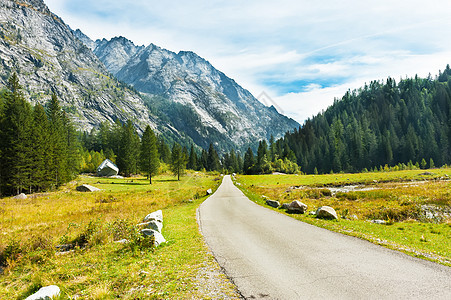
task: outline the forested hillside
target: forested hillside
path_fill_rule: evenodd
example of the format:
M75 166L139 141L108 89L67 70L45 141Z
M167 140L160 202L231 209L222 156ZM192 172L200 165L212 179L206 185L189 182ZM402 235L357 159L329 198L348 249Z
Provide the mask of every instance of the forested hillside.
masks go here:
M451 71L449 66L435 78L416 78L402 79L398 84L390 77L385 82L374 81L360 89L348 92L325 111L310 119L298 130L287 134L277 142L295 153L298 163L306 173L340 171L351 172L388 165L392 166L400 164L418 164L424 167L439 166L451 163Z

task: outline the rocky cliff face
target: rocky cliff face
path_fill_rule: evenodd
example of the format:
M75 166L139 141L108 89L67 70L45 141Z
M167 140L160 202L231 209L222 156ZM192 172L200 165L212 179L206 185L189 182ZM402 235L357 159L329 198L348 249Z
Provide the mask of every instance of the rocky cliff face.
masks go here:
M225 149L236 146L243 148L261 139L268 139L272 135L279 137L287 131L299 126L297 122L278 113L275 109L264 106L248 92L227 76L213 67L209 62L192 52L183 51L176 53L166 50L152 44L147 47L137 47L132 42L120 36L109 41L104 40L98 41L94 52L118 79L132 85L139 91L144 94L153 112L163 119L170 120L176 129L186 133L200 146L207 147L210 142L215 143L219 149Z
M300 124L281 115L274 109L266 107L259 102L245 89L216 69L207 61L191 52L174 53L151 44L147 47L137 46L123 37L93 41L79 30L73 31L57 16L50 12L42 0L1 0L0 5L0 88L5 85L12 72L18 73L26 97L34 103L44 103L55 93L65 109L82 130L89 130L104 121L110 122L132 120L140 131L148 124L171 140L194 142L204 148L213 142L219 151L232 148L243 148L271 135L278 137Z
M50 12L42 0L22 0L18 1L1 0L0 8L0 87L5 85L12 72L17 72L27 98L34 102L45 103L54 92L61 101L63 107L74 119L81 129L88 130L103 121L125 120L132 119L140 130L149 124L154 128L158 128L160 121L150 114L140 95L119 82L105 67L103 63L95 56L91 50L80 41L60 18Z

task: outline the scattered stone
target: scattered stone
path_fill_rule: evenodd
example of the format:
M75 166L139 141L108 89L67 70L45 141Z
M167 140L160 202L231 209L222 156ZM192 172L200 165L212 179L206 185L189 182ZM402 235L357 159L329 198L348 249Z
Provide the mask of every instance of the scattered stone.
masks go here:
M25 300L50 300L55 298L59 296L60 292L60 288L56 285L53 285L49 286L40 288L37 292L32 295L28 296Z
M151 229L142 229L141 232L144 235L149 237L154 236L155 238L155 246L157 247L161 244L167 242L161 233Z
M82 185L77 187L76 190L82 192L93 192L100 191L100 189L90 185L84 184Z
M213 189L208 189L206 192L207 195L211 195L213 193L212 190Z
M129 242L130 241L126 239L122 239L120 240L114 241L115 243L124 244L128 244Z
M372 220L369 222L373 223L378 224L384 224L388 223L384 220Z
M323 206L319 208L318 208L316 212L317 218L328 219L338 219L337 213L336 212L332 207L328 206Z
M61 245L57 245L56 248L61 252L66 252L71 250L75 248L75 245L73 244L63 244Z
M118 179L124 179L124 177L119 175L112 175L114 176L109 176L109 178Z
M97 175L100 176L104 176L108 177L117 175L119 171L118 167L112 162L108 159L105 159L99 166L97 169Z
M274 208L278 208L280 205L279 201L267 199L266 202L267 205L272 207Z
M434 173L429 172L425 172L418 175L422 175L425 176L434 175Z
M378 183L378 181L377 180L373 180L373 183Z
M354 214L350 216L350 219L357 220L358 220L358 216Z
M311 211L310 210L309 215L316 215L316 211Z
M161 231L163 227L163 223L159 221L155 220L154 220L147 222L138 224L139 227L148 228L148 229L152 229L161 233Z
M162 223L163 221L163 217L162 210L158 210L158 211L153 212L149 214L145 217L143 221L144 223L152 221L157 221Z
M23 200L27 199L27 195L23 193L20 194L15 196L12 198L18 200Z
M297 200L294 200L294 201L290 203L288 207L288 211L292 213L299 213L304 214L307 209L307 205Z
M290 204L288 203L283 203L280 207L280 209L288 209Z

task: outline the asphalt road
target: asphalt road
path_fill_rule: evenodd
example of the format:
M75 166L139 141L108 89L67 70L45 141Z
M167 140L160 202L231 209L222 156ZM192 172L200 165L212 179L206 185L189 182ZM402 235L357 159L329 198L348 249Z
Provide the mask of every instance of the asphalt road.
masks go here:
M451 268L408 256L400 252L390 250L359 239L336 233L301 222L258 205L249 200L232 182L230 176L225 176L219 189L200 206L198 212L198 219L202 233L208 245L221 266L236 285L245 299L447 299L451 299Z

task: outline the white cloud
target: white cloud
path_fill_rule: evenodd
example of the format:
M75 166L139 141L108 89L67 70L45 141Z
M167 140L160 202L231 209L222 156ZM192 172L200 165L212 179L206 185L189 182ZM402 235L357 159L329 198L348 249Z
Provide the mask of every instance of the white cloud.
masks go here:
M340 97L349 89L358 88L366 82L390 76L398 80L400 76L434 74L451 61L451 39L446 38L451 35L451 2L447 0L373 1L349 0L338 1L332 0L315 1L305 0L262 0L258 1L224 0L161 1L151 0L45 0L51 10L60 16L73 28L79 28L93 39L123 35L138 44L153 43L173 51L191 50L208 60L215 66L257 96L263 91L275 99L284 112L300 122L330 105L335 97Z

